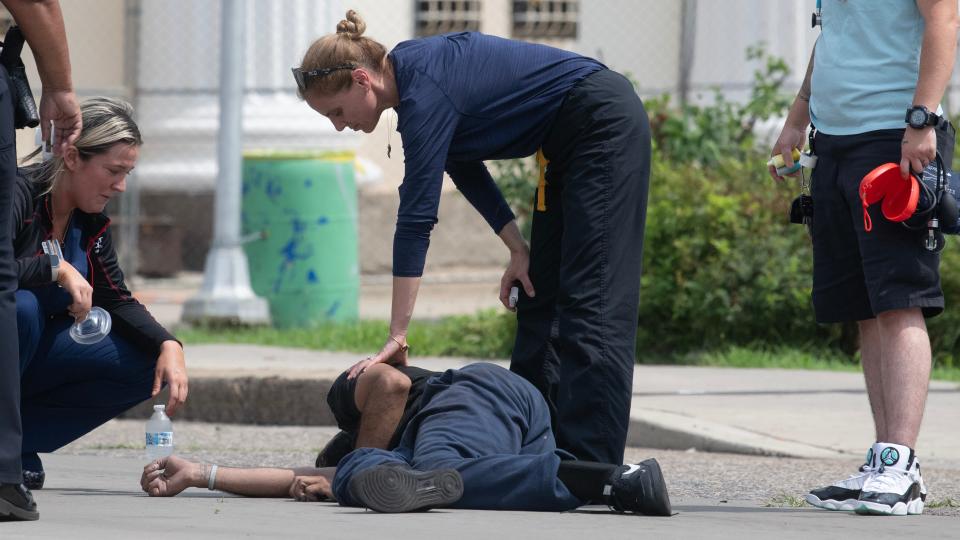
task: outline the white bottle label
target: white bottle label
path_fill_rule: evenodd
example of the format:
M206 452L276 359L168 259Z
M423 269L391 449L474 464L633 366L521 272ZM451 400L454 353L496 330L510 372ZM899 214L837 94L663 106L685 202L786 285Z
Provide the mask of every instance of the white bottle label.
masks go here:
M169 447L173 447L173 432L156 432L152 433L148 432L145 434L146 438L146 446Z

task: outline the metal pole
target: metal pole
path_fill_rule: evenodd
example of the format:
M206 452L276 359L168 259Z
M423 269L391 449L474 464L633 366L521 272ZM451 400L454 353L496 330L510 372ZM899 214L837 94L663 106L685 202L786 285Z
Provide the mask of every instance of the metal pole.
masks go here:
M184 306L183 319L188 322L211 322L235 324L262 324L270 321L266 300L255 296L250 286L247 260L240 243L240 228L243 96L244 92L245 0L222 0L221 5L221 33L220 124L218 147L218 176L214 212L214 236L211 249L207 256L203 285L197 296L187 301Z
M682 0L681 15L678 82L677 92L680 103L686 105L690 89L690 76L693 68L696 31L697 0Z
M125 196L120 199L120 213L122 217L121 232L121 244L119 252L122 267L130 278L136 279L139 269L139 235L141 191L136 169L128 180ZM125 70L125 81L128 100L137 112L138 109L139 69L139 46L141 11L140 0L125 0Z

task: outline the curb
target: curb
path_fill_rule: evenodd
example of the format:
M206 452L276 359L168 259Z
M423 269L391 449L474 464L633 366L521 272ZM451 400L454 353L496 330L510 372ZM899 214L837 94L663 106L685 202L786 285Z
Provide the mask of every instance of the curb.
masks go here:
M627 440L627 445L659 449L686 450L766 456L804 458L821 458L834 459L851 457L849 453L778 438L732 426L709 421L672 412L650 409L632 408Z
M336 422L326 402L326 396L334 380L330 378L305 379L276 376L262 377L195 377L190 380L190 397L184 408L178 411L174 419L216 423L293 426L335 426ZM626 445L656 449L685 450L768 456L811 458L850 458L848 453L777 438L748 430L667 411L633 407ZM166 403L167 395L165 390L160 396L142 403L124 413L120 418L149 419L153 403Z

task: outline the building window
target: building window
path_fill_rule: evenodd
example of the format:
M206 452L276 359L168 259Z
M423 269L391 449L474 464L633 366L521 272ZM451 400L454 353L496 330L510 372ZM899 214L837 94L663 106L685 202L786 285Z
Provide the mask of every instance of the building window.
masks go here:
M513 0L513 17L512 36L516 38L534 39L543 38L576 38L578 29L579 0Z
M416 35L420 37L452 32L469 31L478 31L480 27L480 0L432 0L428 1L417 1L416 26Z

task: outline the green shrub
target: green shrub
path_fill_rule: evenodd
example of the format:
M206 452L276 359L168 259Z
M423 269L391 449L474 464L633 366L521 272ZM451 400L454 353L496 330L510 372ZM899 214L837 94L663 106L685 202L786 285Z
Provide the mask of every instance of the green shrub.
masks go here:
M750 161L723 160L709 167L692 164L673 165L660 160L654 161L645 238L638 344L641 351L678 351L738 345L800 345L819 340L838 341L840 333L817 327L813 320L809 296L811 281L811 254L809 238L803 227L787 223L787 209L796 189L794 185L779 186L768 177L760 152Z
M950 368L960 368L960 304L960 251L960 236L947 236L947 245L942 254L940 269L942 286L946 302L946 310L940 315L927 321L934 357L934 365Z
M729 159L741 160L754 158L757 152L754 130L757 121L784 116L793 99L784 93L782 87L790 72L785 60L768 55L761 43L747 49L747 60L759 63L759 67L755 70L749 98L742 104L728 101L722 92L715 88L710 103L705 105L686 103L680 106L674 106L668 94L645 100L644 104L649 116L652 136L655 148L654 158L673 163L693 163L711 167ZM760 152L770 152L768 147Z

